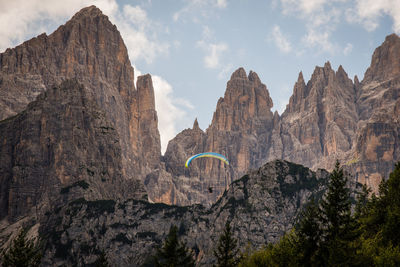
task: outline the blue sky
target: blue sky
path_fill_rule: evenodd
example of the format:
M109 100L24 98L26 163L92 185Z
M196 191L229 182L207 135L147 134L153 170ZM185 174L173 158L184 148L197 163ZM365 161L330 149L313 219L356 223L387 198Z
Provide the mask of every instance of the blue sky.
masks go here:
M231 73L239 67L244 67L247 72L252 70L258 73L262 82L267 86L274 103L273 111L283 112L291 94L299 72L303 72L307 82L316 66L323 66L328 59L335 71L341 64L351 79L356 75L361 79L370 63L373 50L384 41L385 36L394 32L400 34L400 0L274 0L269 1L223 0L145 0L141 1L113 0L71 0L67 1L41 0L0 0L0 52L14 46L43 32L49 34L66 21L81 8L93 4L99 7L119 29L127 46L129 55L136 74L152 73L156 96L156 106L159 118L159 127L164 151L168 141L185 128L192 127L193 121L197 116L201 128L205 130L211 122L218 98L223 96Z

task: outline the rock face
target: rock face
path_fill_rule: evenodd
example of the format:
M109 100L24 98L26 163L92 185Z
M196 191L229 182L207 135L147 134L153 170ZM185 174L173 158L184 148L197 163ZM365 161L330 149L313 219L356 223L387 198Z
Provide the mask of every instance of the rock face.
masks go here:
M91 97L102 110L116 132L120 144L122 165L121 171L124 178L130 180L142 179L155 165L159 165L160 155L160 142L157 124L157 117L154 105L154 94L150 75L138 78L138 90L134 84L134 71L130 63L125 45L117 29L100 10L92 6L80 11L70 20L50 35L43 34L24 43L12 49L8 49L0 55L0 120L8 118L22 112L39 94L48 90L66 79L74 78L84 86L87 95ZM9 188L2 188L2 192L9 190ZM65 171L57 168L58 172L62 173ZM63 140L54 140L56 144Z
M0 205L0 218L7 217L10 223L33 211L38 219L49 209L61 206L77 198L83 197L93 200L106 198L123 199L128 197L137 198L146 198L146 193L142 184L139 180L126 180L122 173L122 166L121 149L118 134L111 123L90 95L75 79L63 82L60 86L51 88L39 95L36 101L30 103L24 111L13 117L0 122L0 135L2 139L0 146L0 186L1 190Z
M212 266L215 262L213 251L226 221L230 222L235 236L239 241L239 247L244 248L250 244L254 248L260 248L268 242L275 242L288 230L292 227L301 208L311 197L320 198L327 181L328 172L324 171L313 172L309 169L302 166L284 161L277 160L269 163L232 183L219 200L208 210L199 205L183 207L165 205L160 203L152 204L145 201L131 200L120 202L109 200L97 201L77 200L65 206L59 211L44 218L39 232L48 238L44 259L43 266L86 266L94 262L102 250L106 251L109 261L118 266L139 266L155 253L155 248L161 245L167 234L171 225L176 225L179 229L179 236L194 253L199 266Z
M309 82L305 84L301 72L294 88L294 92L285 111L282 115L280 122L280 126L275 134L278 139L274 146L274 152L278 151L282 151L281 155L274 153L270 153L270 157L279 157L315 168L322 168L331 169L335 163L335 159L343 159L345 155L352 147L352 139L355 134L358 118L356 102L357 92L355 87L341 66L336 72L332 70L328 61L323 68L317 66Z
M234 72L227 86L224 98L219 99L211 126L204 132L196 126L179 133L169 144L164 159L167 173L152 174L146 179L155 185L159 181L170 186L150 193L150 198L156 201L179 204L201 203L211 205L230 182L240 177L247 169L254 168L265 162L276 159L284 159L304 165L315 170L319 168L332 169L336 160L340 160L347 170L351 170L356 180L369 186L377 193L380 181L392 171L395 162L400 160L399 142L400 78L400 38L394 34L387 37L385 41L374 53L370 66L361 82L355 77L353 83L341 65L335 72L328 61L323 67L316 67L310 80L306 83L301 72L294 86L293 94L282 116L271 113L272 101L265 86L253 71L247 76L245 71L241 68ZM193 163L188 170L184 168L183 163L190 155L205 151L214 151L225 155L231 163L229 167L216 160L204 159ZM209 192L206 188L213 188L213 193Z
M400 103L400 37L392 33L392 35L387 36L383 44L375 50L371 61L371 65L366 72L363 80L360 85L360 94L357 100L359 116L356 135L354 139L354 147L351 153L355 160L351 167L356 176L359 181L368 185L376 191L378 190L379 183L383 178L387 178L392 169L394 162L400 161L400 115L399 111Z
M164 158L166 169L174 178L174 183L160 192L153 192L148 195L153 200L171 204L172 203L186 204L197 203L210 204L216 201L233 180L238 178L251 168L255 168L261 165L266 157L270 142L270 133L274 126L274 117L270 109L273 104L265 85L260 80L256 73L250 72L248 76L243 68L240 68L231 75L224 98L219 99L210 127L204 133L198 126L197 120L192 129L185 130L169 142ZM218 160L207 158L197 159L191 163L190 168L186 169L183 163L192 155L207 151L211 151L223 154L231 161L229 166ZM171 190L183 192L180 202L175 202L174 198L169 196ZM162 175L149 175L150 180L166 180Z

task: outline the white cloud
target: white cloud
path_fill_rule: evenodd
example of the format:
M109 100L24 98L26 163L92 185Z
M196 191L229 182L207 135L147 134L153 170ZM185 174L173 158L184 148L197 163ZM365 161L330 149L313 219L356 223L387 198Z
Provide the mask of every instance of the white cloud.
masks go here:
M217 7L222 8L226 8L227 6L227 0L217 0Z
M346 46L343 51L343 54L347 56L348 55L352 52L353 48L353 45L351 43L347 43Z
M289 14L295 12L301 12L302 15L307 15L312 13L316 11L320 11L325 3L328 1L326 0L281 0L282 9L284 14Z
M277 25L276 24L273 28L272 33L272 37L275 44L282 52L286 53L290 52L292 48L290 43L287 39L282 33L279 26Z
M316 51L333 53L336 51L335 47L338 46L329 39L341 20L343 13L343 7L345 0L336 0L332 1L324 0L280 0L282 9L282 13L288 16L292 15L305 22L306 32L302 39L304 45L308 48L316 49ZM279 31L276 31L278 36Z
M115 0L94 0L90 1L84 0L57 1L49 0L29 0L31 1L18 0L14 1L3 1L0 13L0 25L7 25L7 27L0 27L0 51L20 43L27 39L39 34L38 29L48 32L51 30L48 25L52 23L56 25L62 24L81 8L91 5L95 5L101 9L119 29L129 51L130 58L134 61L143 59L148 63L152 63L157 56L169 54L169 44L161 41L157 37L158 32L164 28L149 19L145 10L138 6L125 5L121 13L118 4Z
M55 24L59 24L63 23L72 16L75 12L84 7L93 4L101 8L106 15L112 14L117 8L117 3L113 0L100 0L88 2L84 0L56 1L48 0L32 0L28 1L20 0L16 0L12 1L1 1L0 18L0 42L0 52L4 51L7 47L12 47L24 41L41 33L38 29L42 31L49 31L49 21Z
M139 26L141 28L146 28L149 23L149 19L148 19L146 11L141 8L142 7L136 6L125 5L123 8L123 13L126 19L127 19L134 24Z
M182 121L185 121L186 116L186 112L182 109L177 106L180 105L190 109L194 108L192 104L188 101L184 99L180 98L176 99L173 96L173 89L171 85L165 80L159 76L155 75L152 77L155 94L155 103L159 122L158 123L158 127L160 132L161 142L161 149L162 153L165 153L169 140L175 137L177 133L177 124L181 125Z
M393 19L393 23L392 27L394 32L400 33L400 1L396 0L356 0L355 7L347 12L347 20L352 23L356 22L362 24L366 30L371 31L375 30L378 26L380 17L384 15L389 15Z
M331 53L332 55L335 51L335 46L331 43L329 39L330 35L328 32L318 32L312 29L310 29L307 34L303 37L303 43L307 46L312 48L315 47L319 47L322 51Z
M218 74L218 79L223 80L228 80L230 76L230 74L231 74L234 67L232 63L229 63L223 67L222 68L220 72Z
M226 43L222 42L216 42L214 38L213 37L213 31L207 26L203 26L202 38L203 39L197 42L197 46L201 48L205 51L204 62L204 64L206 68L215 69L219 68L221 65L221 58L222 54L228 50L228 46Z
M227 8L227 0L189 0L186 5L174 13L172 17L175 22L181 20L185 21L186 18L188 18L194 22L199 23L202 19L210 17L216 15L215 10Z
M205 67L212 69L217 69L220 65L220 60L221 54L227 50L228 46L224 43L215 43L217 44L211 43L206 43L203 41L201 41L197 44L205 50L207 54L205 55L204 60Z

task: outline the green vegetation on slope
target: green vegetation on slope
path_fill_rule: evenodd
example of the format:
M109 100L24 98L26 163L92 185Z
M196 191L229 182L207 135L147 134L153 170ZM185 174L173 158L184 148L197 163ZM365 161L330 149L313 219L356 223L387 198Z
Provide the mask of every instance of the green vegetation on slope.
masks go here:
M328 190L320 202L311 201L302 213L298 224L291 232L282 237L278 243L274 245L270 244L265 248L244 257L239 266L400 266L400 163L396 164L395 169L387 181L382 181L378 196L373 195L369 199L366 187L359 195L354 214L351 213L350 191L346 187L347 181L338 162L329 179Z

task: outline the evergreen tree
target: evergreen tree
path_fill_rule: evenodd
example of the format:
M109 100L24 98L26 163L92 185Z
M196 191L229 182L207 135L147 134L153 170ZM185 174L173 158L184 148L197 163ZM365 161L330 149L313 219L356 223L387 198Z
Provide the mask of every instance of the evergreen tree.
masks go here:
M321 240L321 224L319 220L320 216L320 211L317 203L313 198L300 215L301 220L296 228L297 244L297 249L299 252L299 264L303 266L311 266L318 265L318 258L317 258L319 247Z
M237 241L234 237L229 222L226 222L224 230L219 239L218 246L214 251L214 255L217 259L217 267L228 267L237 266L239 262L240 258L238 255L239 250L237 247Z
M107 257L104 251L101 251L101 252L98 258L95 262L94 265L97 267L107 267L111 266L109 265Z
M350 190L346 186L347 180L338 161L337 161L334 169L330 176L327 192L320 203L321 210L320 214L321 228L321 233L322 235L320 249L318 254L326 265L335 265L340 266L349 265L355 253L350 242L356 238L356 223L351 214Z
M41 251L41 247L38 242L34 242L37 241L32 239L28 241L26 237L27 231L23 229L19 233L17 237L13 240L11 245L8 250L4 251L2 257L2 266L5 267L11 266L14 267L32 267L39 266L41 262L42 255Z
M192 255L186 247L186 245L178 240L177 232L178 230L176 226L172 226L164 243L161 249L158 249L157 253L154 260L156 266L165 267L190 267L195 266L194 260Z

